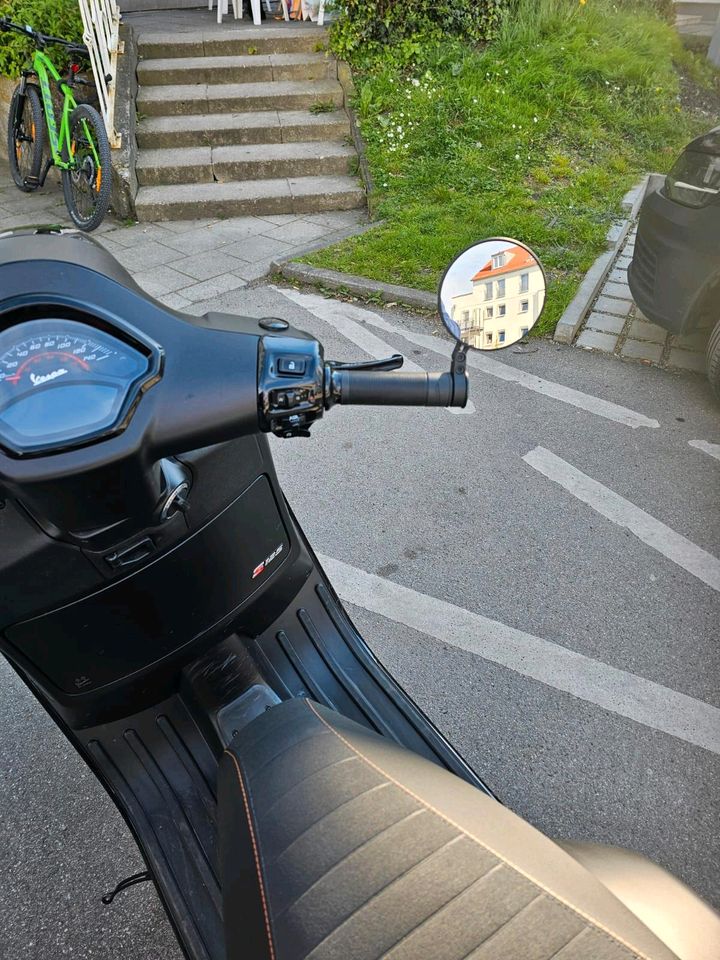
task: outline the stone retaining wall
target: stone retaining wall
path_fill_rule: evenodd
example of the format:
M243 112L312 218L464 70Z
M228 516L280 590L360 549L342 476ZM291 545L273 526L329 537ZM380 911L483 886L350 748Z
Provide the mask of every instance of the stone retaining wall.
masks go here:
M17 83L17 81L4 76L0 76L0 158L7 159L7 134L8 116L11 97Z

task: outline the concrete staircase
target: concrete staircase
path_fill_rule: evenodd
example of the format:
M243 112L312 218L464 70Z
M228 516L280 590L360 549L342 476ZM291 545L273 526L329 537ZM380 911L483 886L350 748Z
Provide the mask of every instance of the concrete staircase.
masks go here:
M183 33L142 35L139 40L138 145L136 214L141 221L290 213L299 214L358 208L365 204L365 193L356 175L357 161L335 60L318 49L324 38L322 31L286 24L201 36Z

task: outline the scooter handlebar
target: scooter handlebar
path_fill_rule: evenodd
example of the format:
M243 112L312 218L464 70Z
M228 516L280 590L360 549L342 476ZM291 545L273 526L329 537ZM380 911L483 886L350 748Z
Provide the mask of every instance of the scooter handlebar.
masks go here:
M464 374L418 372L414 373L339 369L330 372L330 403L366 405L465 407L467 400L467 381Z

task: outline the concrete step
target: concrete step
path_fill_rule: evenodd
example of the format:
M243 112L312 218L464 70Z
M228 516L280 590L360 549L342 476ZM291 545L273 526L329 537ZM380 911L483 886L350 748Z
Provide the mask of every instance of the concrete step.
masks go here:
M318 80L314 81L280 81L232 84L208 84L204 83L166 86L162 85L140 87L137 100L138 112L147 116L158 116L219 113L227 111L280 110L295 110L308 109L317 104L331 104L336 110L343 105L343 90L337 80Z
M184 184L140 187L136 199L136 213L140 221L157 221L287 213L302 214L362 208L365 204L365 193L355 178L346 176L331 177L313 176L241 182Z
M259 112L148 117L138 124L136 133L138 145L141 149L156 149L173 147L218 146L238 144L322 141L343 141L350 136L350 123L344 111L315 114L305 111L286 111L264 110Z
M351 145L334 142L262 144L238 146L203 147L144 150L139 151L136 168L140 186L165 184L226 182L234 180L268 180L292 177L342 175L352 173L357 163L357 154Z
M676 27L679 33L686 35L693 35L699 37L712 37L720 16L720 0L676 0L675 6L676 18Z
M144 86L155 85L211 83L231 83L337 79L337 65L335 60L322 53L291 53L247 56L213 56L181 57L143 60L139 62L137 72L139 83Z
M143 33L139 39L139 53L142 58L172 58L179 57L263 55L282 53L305 53L318 52L318 47L325 46L327 39L325 31L315 26L295 26L289 23L280 25L266 25L256 28L235 29L230 21L226 21L222 30L212 31L199 30L187 33L173 32Z

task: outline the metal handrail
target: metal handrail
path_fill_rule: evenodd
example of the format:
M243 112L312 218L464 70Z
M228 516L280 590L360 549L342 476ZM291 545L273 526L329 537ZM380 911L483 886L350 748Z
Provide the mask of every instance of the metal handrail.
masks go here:
M118 57L123 51L123 43L119 40L120 10L115 0L78 0L83 26L83 40L88 49L100 107L111 147L117 150L121 145L121 136L115 129L115 103Z

